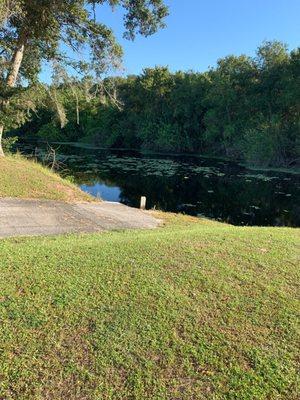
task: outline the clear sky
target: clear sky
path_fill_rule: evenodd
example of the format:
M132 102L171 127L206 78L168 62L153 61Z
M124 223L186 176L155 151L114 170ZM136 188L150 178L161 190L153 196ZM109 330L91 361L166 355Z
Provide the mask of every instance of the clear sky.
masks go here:
M122 12L117 10L113 14L107 6L99 8L97 19L113 28L118 39L125 51L124 60L125 74L139 74L143 68L158 65L167 65L172 70L187 70L204 71L210 66L214 66L218 58L231 54L237 55L241 54L254 55L256 47L266 40L279 40L285 42L292 49L300 46L300 0L165 0L170 8L170 15L167 19L167 27L149 38L138 37L134 42L128 42L122 38ZM42 77L47 79L45 70Z

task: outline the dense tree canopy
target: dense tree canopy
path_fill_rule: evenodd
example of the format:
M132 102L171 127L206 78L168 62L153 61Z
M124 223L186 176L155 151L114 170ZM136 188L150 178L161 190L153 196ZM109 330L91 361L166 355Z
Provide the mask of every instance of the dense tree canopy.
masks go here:
M252 58L245 56L229 56L219 60L216 67L204 73L184 72L171 73L166 67L147 68L140 76L130 76L126 78L106 78L100 86L88 80L77 81L72 90L69 84L61 81L57 88L57 94L64 107L68 122L62 130L55 109L40 108L38 115L30 124L22 128L21 133L48 140L83 140L104 147L122 147L158 151L191 152L221 156L242 160L252 164L286 166L299 163L300 149L300 53L299 48L289 53L284 45L278 42L267 42L258 48L256 56ZM79 104L80 121L79 126L76 111ZM76 89L77 97L73 96Z
M300 50L288 51L286 46L279 42L265 42L258 49L255 57L241 56L229 56L219 60L216 66L205 73L181 72L172 73L165 67L148 68L139 76L100 79L103 73L119 65L122 57L122 50L114 37L112 30L96 18L96 9L106 4L112 8L122 6L124 13L124 36L131 40L137 34L150 35L163 26L167 10L162 0L0 0L0 144L3 130L10 132L21 125L20 134L47 140L83 140L105 147L126 147L145 150L206 153L263 165L293 165L299 161L300 133ZM53 66L53 84L48 86L37 83L41 67L45 61ZM72 68L85 76L67 74ZM77 55L82 52L86 55L83 60ZM67 45L69 52L63 51Z
M124 36L129 39L134 39L136 34L147 36L152 34L164 24L163 20L167 13L167 9L162 0L20 0L0 0L0 88L1 92L0 105L0 144L6 117L14 102L10 100L16 91L12 89L16 84L35 84L43 61L59 63L72 67L78 71L92 71L98 75L110 68L118 65L122 55L122 49L116 41L111 29L96 19L96 8L107 4L112 7L122 7L124 11ZM85 57L83 61L78 56L80 50L84 50ZM69 47L70 51L65 54L63 45Z

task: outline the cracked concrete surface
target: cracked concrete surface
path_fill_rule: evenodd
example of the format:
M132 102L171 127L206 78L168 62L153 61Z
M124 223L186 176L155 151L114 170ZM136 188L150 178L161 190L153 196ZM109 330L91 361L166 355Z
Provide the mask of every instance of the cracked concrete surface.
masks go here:
M147 211L143 211L126 206L119 203L104 202L94 203L67 203L55 201L39 200L28 200L8 198L0 198L0 238L21 236L54 235L81 232L96 232L108 230L137 229L150 229L155 228L160 224L159 220L150 215Z

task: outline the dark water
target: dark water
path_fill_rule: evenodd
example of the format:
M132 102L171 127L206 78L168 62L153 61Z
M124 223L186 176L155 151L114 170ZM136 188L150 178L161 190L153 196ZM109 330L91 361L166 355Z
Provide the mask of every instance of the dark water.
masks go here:
M81 148L71 145L55 145L62 173L73 177L74 181L85 191L109 201L118 201L137 208L141 195L147 196L147 207L168 211L183 212L192 215L200 215L238 225L251 225L300 226L300 175L287 173L270 171L266 172L249 170L235 163L189 156L142 155L136 152L114 151ZM35 146L31 145L23 145L19 148L23 153L33 154ZM39 148L36 152L38 158L44 158L46 149Z

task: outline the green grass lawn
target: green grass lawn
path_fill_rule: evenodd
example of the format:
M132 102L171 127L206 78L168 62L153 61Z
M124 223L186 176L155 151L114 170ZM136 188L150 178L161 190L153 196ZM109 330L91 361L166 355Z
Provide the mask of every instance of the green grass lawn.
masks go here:
M91 201L91 197L82 191L73 184L62 178L36 162L30 161L20 156L14 156L0 157L0 197L10 197L30 199L40 199L57 200L70 202L79 201Z
M24 400L67 399L73 400L132 399L231 399L242 400L269 399L299 400L299 323L299 261L296 247L299 242L299 230L284 228L240 228L179 216L167 216L167 226L157 230L117 232L89 235L46 238L20 238L0 241L1 266L0 273L0 399Z

